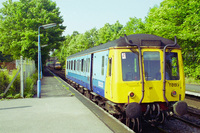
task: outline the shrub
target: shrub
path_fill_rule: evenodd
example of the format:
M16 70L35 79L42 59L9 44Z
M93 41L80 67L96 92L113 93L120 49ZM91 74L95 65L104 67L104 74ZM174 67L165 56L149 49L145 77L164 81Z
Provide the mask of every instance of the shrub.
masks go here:
M9 83L9 78L8 71L0 71L0 94L4 93L4 92L6 89L10 82Z

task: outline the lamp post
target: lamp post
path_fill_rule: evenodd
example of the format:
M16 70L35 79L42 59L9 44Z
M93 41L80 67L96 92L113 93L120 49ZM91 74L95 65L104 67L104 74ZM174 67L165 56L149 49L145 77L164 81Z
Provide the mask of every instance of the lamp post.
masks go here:
M41 54L40 39L40 28L42 28L46 29L51 28L56 26L56 23L52 23L48 24L39 26L38 31L38 74L37 89L37 97L40 98L41 98L41 85L40 76L41 66L42 68L41 63Z

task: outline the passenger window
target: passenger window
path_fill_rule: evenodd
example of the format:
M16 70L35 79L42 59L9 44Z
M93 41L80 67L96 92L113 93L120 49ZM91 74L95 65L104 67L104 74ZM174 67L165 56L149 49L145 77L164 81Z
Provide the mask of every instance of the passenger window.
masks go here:
M90 58L88 58L87 61L87 72L91 71L90 70Z
M71 70L73 70L73 61L71 61Z
M104 56L102 56L102 64L101 75L104 75Z
M74 60L74 70L76 70L76 60Z
M80 69L80 60L78 60L77 63L77 71L81 70Z
M84 63L84 59L82 59L81 62L81 71L83 72Z
M68 60L67 62L67 70L68 68Z
M71 62L70 60L69 63L69 69L70 71Z
M109 58L109 76L111 76L112 66L112 58Z
M83 60L83 72L86 72L86 60Z

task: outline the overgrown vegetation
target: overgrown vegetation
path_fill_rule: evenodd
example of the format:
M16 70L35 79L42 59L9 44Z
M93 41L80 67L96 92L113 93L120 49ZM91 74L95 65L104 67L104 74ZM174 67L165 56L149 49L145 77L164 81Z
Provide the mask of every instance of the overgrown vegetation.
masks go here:
M20 73L17 77L6 94L4 95L4 92L9 84L15 76L16 75L18 70L13 70L12 75L10 75L9 76L8 71L0 71L0 94L1 98L3 95L4 97L2 98L6 98L10 99L15 98L20 98ZM26 80L24 92L24 97L27 98L33 97L36 92L34 89L34 84L36 84L37 78L37 73L33 74L30 78L29 76Z

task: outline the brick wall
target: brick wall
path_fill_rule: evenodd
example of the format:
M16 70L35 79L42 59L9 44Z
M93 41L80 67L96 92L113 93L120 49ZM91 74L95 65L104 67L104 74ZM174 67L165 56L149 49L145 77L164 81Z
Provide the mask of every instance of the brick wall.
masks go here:
M0 62L0 67L2 70L2 64L3 66L3 67L9 70L11 70L16 69L16 65L15 61L11 62ZM4 65L5 63L5 67Z

